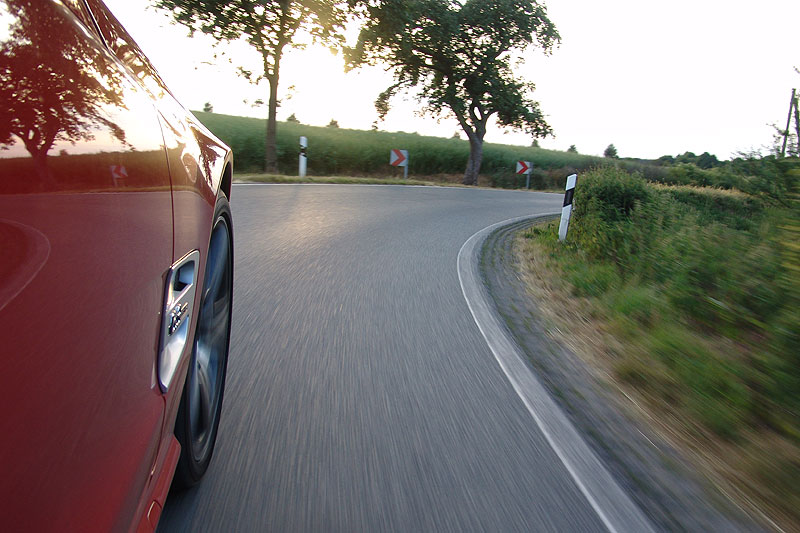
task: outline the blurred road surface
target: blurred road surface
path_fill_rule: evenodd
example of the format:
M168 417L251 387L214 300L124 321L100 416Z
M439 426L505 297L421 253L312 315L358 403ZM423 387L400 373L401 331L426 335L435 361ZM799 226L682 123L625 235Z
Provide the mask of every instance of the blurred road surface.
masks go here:
M294 185L236 185L232 194L235 234L235 286L232 343L220 434L213 463L201 485L187 492L169 495L159 532L243 531L340 532L369 531L606 531L601 522L545 440L493 357L469 312L459 284L455 261L461 245L475 232L495 222L523 215L559 211L563 196L512 191L380 186Z

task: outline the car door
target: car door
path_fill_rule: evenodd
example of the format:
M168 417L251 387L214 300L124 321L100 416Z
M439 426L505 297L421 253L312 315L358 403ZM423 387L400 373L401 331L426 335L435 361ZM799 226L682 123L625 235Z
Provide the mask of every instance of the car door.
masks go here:
M0 471L0 504L4 529L11 531L78 531L127 529L135 518L136 507L152 472L162 430L165 405L155 371L166 275L173 259L173 232L170 182L160 126L151 99L102 43L81 5L67 0L1 0L0 5L0 299L0 356L5 384L0 389Z

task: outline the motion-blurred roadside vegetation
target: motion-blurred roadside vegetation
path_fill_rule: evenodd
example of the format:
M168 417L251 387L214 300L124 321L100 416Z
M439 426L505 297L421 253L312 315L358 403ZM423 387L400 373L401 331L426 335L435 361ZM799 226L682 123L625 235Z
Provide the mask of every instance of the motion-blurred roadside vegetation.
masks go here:
M705 435L724 444L715 450L733 448L737 454L718 459L742 476L741 483L762 502L770 501L797 527L800 523L800 159L744 156L735 161L704 170L688 162L667 168L666 179L648 182L642 174L613 167L600 168L578 176L571 227L565 244L557 241L557 224L532 229L525 236L542 247L575 296L584 297L625 348L613 356L616 376L677 419L685 421L699 443Z

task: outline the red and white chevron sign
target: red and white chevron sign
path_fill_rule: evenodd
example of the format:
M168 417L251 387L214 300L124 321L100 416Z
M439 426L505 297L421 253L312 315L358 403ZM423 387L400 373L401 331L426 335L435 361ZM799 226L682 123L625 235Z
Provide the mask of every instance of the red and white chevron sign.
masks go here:
M403 167L407 166L408 162L408 150L392 149L390 153L390 165L394 166Z
M128 177L128 173L124 165L110 165L110 171L113 183L116 187L120 184L120 180L123 180Z
M516 167L516 174L530 174L532 170L532 162L526 161L518 161Z

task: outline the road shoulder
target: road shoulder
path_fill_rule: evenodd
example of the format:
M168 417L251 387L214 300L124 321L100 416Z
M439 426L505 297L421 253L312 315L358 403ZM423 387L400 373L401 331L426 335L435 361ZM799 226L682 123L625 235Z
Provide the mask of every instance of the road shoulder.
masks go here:
M646 514L657 529L701 531L751 531L759 529L721 495L695 475L678 453L645 424L635 423L634 406L619 400L619 394L612 390L604 376L598 374L561 342L570 332L552 331L556 327L544 318L533 296L529 293L514 245L514 238L517 232L532 225L530 221L503 226L490 234L483 245L481 253L481 272L495 309L508 331L526 356L531 367L543 385L613 476Z
M463 294L473 318L497 362L543 436L575 484L609 532L643 532L654 531L651 523L629 496L628 491L621 486L587 444L544 387L530 367L525 357L503 323L492 302L481 273L485 266L481 255L488 238L498 229L523 225L532 218L538 220L552 218L555 214L520 217L492 225L472 235L464 244L458 254L457 271Z

